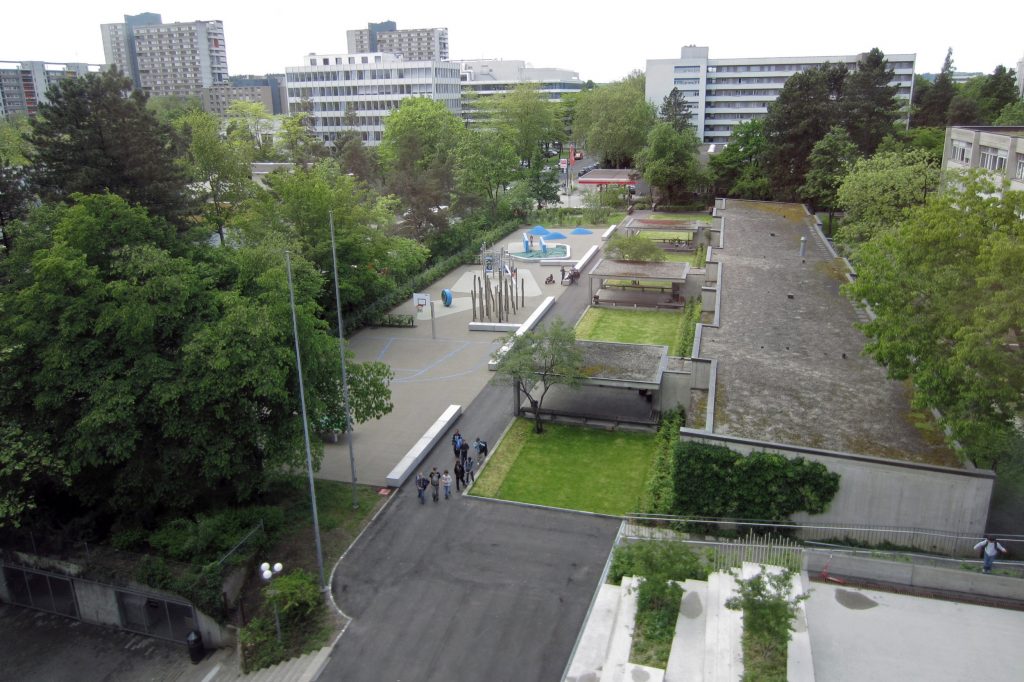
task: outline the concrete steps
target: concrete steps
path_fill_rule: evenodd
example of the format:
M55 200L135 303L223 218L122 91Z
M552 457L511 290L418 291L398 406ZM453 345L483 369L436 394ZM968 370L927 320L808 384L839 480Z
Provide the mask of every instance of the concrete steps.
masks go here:
M318 676L330 655L332 647L328 646L316 651L288 660L258 671L245 675L238 673L233 678L217 677L217 681L229 679L239 680L243 682L313 682Z
M730 610L725 607L725 601L735 593L736 581L732 575L725 573L713 573L708 577L707 602L708 608L705 622L704 667L702 679L711 682L734 682L743 676L742 649L742 612Z
M599 680L606 660L612 633L619 607L621 589L618 585L602 584L579 639L565 682L578 682Z
M640 580L634 577L624 577L621 582L620 597L604 663L602 667L601 682L621 682L628 679L626 674L631 647L637 604L637 596L636 591Z
M673 641L664 678L665 682L686 682L703 680L705 634L707 610L707 581L686 580L682 585L684 592Z

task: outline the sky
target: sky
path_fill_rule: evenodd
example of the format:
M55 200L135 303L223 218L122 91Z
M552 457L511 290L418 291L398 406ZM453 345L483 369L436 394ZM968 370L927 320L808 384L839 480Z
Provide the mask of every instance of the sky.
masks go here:
M928 3L869 0L852 3L794 0L686 3L679 0L560 2L529 0L510 2L395 0L383 3L325 1L317 2L178 0L173 2L92 0L37 2L14 0L5 4L0 25L0 60L104 63L99 24L122 22L124 14L159 13L166 22L222 19L230 75L282 73L287 66L299 66L307 53L344 53L347 49L346 30L392 19L400 29L448 27L451 59L499 58L525 60L530 66L561 68L578 72L581 79L607 83L644 68L647 59L676 59L683 45L708 46L711 58L849 55L879 47L886 54L917 53L916 72L938 72L950 46L957 71L990 73L999 64L1013 69L1024 55L1024 40L1013 42L1014 27L1024 15L1019 0L994 0L979 6L979 19L972 22L969 6L958 0L936 0Z

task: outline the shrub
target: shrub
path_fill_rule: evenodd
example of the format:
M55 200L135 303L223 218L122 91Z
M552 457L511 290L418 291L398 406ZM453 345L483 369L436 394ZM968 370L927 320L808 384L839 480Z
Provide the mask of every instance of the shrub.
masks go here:
M702 311L702 300L698 297L694 297L685 303L683 312L682 331L678 344L673 350L676 355L683 357L688 357L692 354L693 344L695 336L696 324L700 322Z
M664 669L667 665L679 612L683 591L679 585L660 576L645 578L639 585L637 597L637 608L630 661L640 664Z
M663 413L655 442L656 451L652 461L640 509L641 513L662 514L671 514L674 506L674 469L675 461L674 454L675 446L679 439L679 429L685 422L685 412L680 408Z
M319 586L314 576L302 569L297 569L289 573L278 577L264 587L263 591L266 602L272 607L276 604L282 621L300 623L312 617L317 610L323 606Z
M828 471L822 464L805 460L799 457L791 459L775 453L757 452L744 456L725 447L692 442L680 442L675 448L674 513L679 515L718 518L735 518L780 521L787 520L794 512L823 513L838 491L839 475Z
M273 665L285 659L285 650L283 644L277 640L273 616L266 616L262 615L252 619L246 626L241 629L239 635L243 653L243 672L247 673Z
M711 570L700 556L683 543L652 541L640 541L621 544L615 548L609 572L609 582L620 584L623 576L661 577L665 580L684 581L688 579L705 580Z
M195 522L186 518L177 518L167 523L152 533L149 538L149 545L163 556L177 561L204 564L218 559L231 549L254 527L262 520L266 533L248 547L244 555L250 555L261 547L267 536L271 535L284 525L284 511L277 507L251 506L224 510L210 515L200 515Z
M785 682L787 670L787 647L791 637L792 623L796 616L799 603L809 597L805 594L794 597L790 596L793 572L769 573L763 570L758 575L746 580L737 580L737 594L726 601L726 608L743 611L744 682Z

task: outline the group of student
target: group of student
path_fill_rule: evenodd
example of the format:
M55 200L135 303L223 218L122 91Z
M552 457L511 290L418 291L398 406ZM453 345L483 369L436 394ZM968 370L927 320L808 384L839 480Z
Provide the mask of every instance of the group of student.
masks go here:
M451 494L451 487L454 480L457 492L475 481L475 472L483 462L488 452L488 447L486 442L477 437L472 445L477 453L477 458L469 456L470 445L457 429L452 438L453 451L455 460L453 468L454 478L446 468L442 473L435 467L427 474L417 473L415 483L420 503L425 505L425 495L428 487L432 489L432 498L435 503L439 500L442 487L445 499L449 499Z

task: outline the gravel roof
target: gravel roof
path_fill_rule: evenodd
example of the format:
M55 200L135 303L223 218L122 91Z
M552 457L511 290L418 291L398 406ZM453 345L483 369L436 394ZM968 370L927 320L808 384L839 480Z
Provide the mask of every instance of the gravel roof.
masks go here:
M690 263L663 262L622 261L603 259L588 273L592 277L636 279L654 279L674 281L685 281L690 269Z
M664 346L578 340L577 345L582 351L584 359L584 372L592 383L601 384L606 381L613 386L623 382L651 383L655 389L660 385L662 373L667 362L668 347Z

